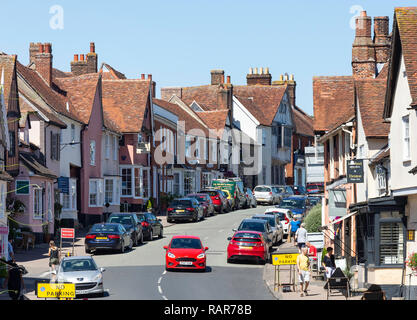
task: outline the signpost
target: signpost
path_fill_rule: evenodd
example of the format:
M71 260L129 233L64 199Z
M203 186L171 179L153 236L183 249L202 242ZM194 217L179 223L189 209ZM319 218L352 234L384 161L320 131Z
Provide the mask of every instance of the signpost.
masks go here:
M62 252L62 240L65 239L72 239L72 255L74 255L74 251L75 233L75 229L71 228L61 228L61 232L60 249L60 255Z
M347 183L363 183L364 181L364 174L363 159L356 159L354 160L347 160Z
M274 291L277 291L277 288L284 287L282 286L287 285L292 286L294 291L295 291L295 278L296 280L295 273L295 267L299 253L282 253L278 254L272 254L272 264L273 264L275 268L274 287ZM290 266L290 278L289 283L281 283L280 278L280 266L283 266L286 265Z

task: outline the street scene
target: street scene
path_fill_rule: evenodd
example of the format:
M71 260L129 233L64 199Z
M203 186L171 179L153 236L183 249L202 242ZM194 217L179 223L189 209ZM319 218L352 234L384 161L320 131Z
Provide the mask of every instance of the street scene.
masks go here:
M415 146L417 117L417 8L408 1L401 3L338 3L320 10L320 15L329 17L311 25L309 12L319 12L318 6L303 0L294 4L244 1L238 7L218 1L208 4L165 3L159 17L135 16L134 12L155 12L154 4L135 2L123 18L120 4L107 4L76 26L73 17L98 9L91 3L83 13L73 2L37 6L22 0L27 5L22 13L32 25L32 11L47 16L46 23L24 32L10 16L4 21L17 32L0 39L0 301L16 300L37 301L81 300L234 301L234 306L210 307L206 310L178 309L171 304L164 315L214 314L253 315L255 301L315 301L415 300L417 296L417 150ZM263 32L248 29L248 23L235 17L224 25L238 27L229 42L211 26L234 13L247 17L260 8L273 23L283 27L273 12L286 21L296 18L303 22L283 33L290 50L282 50L275 32L270 31L266 17L258 23ZM18 10L16 2L4 4L5 12ZM310 41L316 38L334 43L327 47ZM133 42L124 31L142 34ZM187 43L173 42L172 37L179 38L182 31ZM259 39L241 47L247 36ZM110 29L107 18L117 22ZM251 47L266 46L266 52ZM110 15L112 11L121 13L117 18ZM217 6L225 6L221 15Z

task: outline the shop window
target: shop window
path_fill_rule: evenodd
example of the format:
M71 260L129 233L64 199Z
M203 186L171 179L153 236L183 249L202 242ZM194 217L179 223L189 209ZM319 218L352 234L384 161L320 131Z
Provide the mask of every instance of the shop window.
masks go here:
M380 235L380 265L398 264L402 264L404 261L404 230L402 222L380 222L380 229L379 227Z

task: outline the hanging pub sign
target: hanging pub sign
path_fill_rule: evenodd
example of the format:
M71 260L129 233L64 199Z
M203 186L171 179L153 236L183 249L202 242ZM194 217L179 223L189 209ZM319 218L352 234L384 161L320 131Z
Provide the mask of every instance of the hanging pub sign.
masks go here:
M354 160L348 160L347 163L347 183L363 183L364 181L364 173L363 160L361 159L356 159Z

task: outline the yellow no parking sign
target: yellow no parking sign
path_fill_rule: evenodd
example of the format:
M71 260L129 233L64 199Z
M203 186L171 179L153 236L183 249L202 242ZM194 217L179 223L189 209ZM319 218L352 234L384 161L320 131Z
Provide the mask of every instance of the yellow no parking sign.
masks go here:
M75 298L75 284L71 283L38 283L37 292L37 297L40 298Z
M291 254L273 254L272 257L272 264L276 266L283 265L296 265L296 261L299 254L298 253L295 253Z

